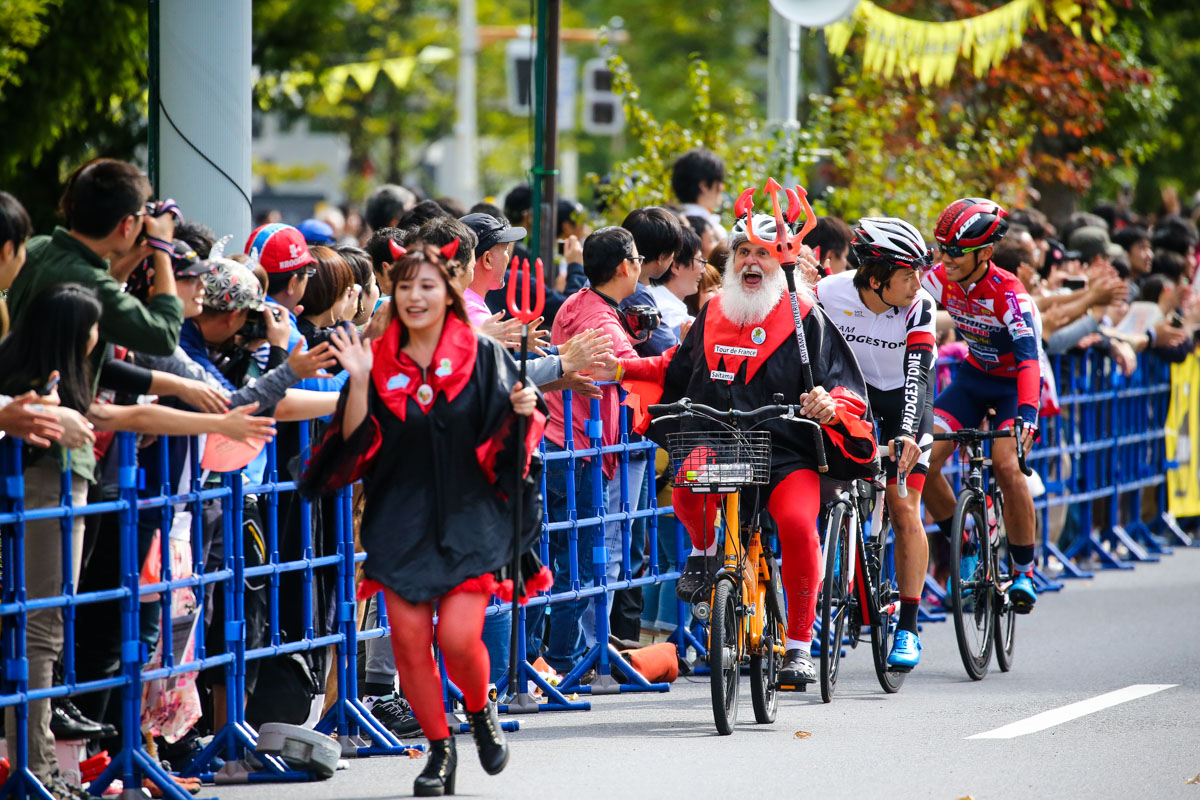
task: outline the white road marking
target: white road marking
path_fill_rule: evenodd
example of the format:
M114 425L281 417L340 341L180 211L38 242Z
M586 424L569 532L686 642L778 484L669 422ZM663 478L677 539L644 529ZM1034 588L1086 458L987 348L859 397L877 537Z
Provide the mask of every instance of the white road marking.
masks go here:
M967 737L969 739L1008 739L1040 731L1113 706L1141 698L1177 686L1174 684L1136 684L1121 689L1038 714L1033 716L992 730Z

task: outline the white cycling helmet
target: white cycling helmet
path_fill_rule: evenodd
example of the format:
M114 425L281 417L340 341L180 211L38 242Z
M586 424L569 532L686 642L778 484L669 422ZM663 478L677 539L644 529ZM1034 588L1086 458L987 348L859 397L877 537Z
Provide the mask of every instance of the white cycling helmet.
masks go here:
M855 237L851 244L859 265L874 261L882 261L898 267L908 267L927 270L932 264L932 256L919 231L909 223L897 218L883 217L867 217L859 220L859 224L854 230Z
M767 241L773 242L777 233L775 216L764 214L755 214L753 218L754 231L757 236ZM728 244L731 255L740 244L748 240L746 220L746 216L742 216L736 222L729 234Z

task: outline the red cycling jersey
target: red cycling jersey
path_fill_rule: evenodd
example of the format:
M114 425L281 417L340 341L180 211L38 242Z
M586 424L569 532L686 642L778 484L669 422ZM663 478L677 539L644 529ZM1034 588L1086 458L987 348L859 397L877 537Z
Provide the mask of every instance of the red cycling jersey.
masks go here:
M984 274L977 282L966 288L946 277L944 265L940 263L923 276L922 285L950 314L954 321L958 335L969 347L968 363L987 374L1016 380L1018 399L1022 417L1036 424L1040 393L1040 373L1034 305L1023 285L1016 276L990 263Z

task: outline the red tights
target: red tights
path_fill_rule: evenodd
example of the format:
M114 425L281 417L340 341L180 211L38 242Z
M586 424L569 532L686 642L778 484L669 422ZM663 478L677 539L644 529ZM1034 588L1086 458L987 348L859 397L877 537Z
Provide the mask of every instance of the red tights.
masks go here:
M788 604L787 637L803 641L811 641L818 591L821 580L820 547L817 522L820 505L820 487L817 473L811 470L799 470L789 474L773 491L768 499L767 508L777 525L782 552L782 577ZM713 524L722 496L695 494L686 489L676 488L673 492L672 501L676 514L690 534L694 548L704 549L714 541L715 532Z
M391 632L391 639L400 686L427 738L433 741L450 736L444 710L441 678L432 650L434 630L433 622L434 602L410 603L386 588L384 593ZM443 596L438 602L437 640L449 677L462 692L467 712L478 712L486 706L488 698L489 656L481 638L484 616L489 597L484 593L459 593Z

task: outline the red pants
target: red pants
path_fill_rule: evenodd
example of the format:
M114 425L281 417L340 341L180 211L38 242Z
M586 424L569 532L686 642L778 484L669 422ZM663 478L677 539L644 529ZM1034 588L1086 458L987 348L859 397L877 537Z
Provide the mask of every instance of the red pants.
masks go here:
M820 487L817 473L811 470L798 470L788 475L771 493L766 507L776 522L782 551L782 577L788 605L787 636L804 642L811 640L818 592L821 580L820 545L817 522L820 506ZM715 539L714 519L723 496L695 494L685 488L675 488L671 499L677 516L689 532L694 547L705 550Z
M391 631L391 639L400 686L427 738L431 740L445 739L449 733L443 702L441 676L432 652L434 603L410 604L389 589L383 589ZM449 677L462 692L467 712L478 712L486 706L488 699L489 657L481 636L486 607L490 600L489 594L457 592L443 597L438 601L437 639Z

